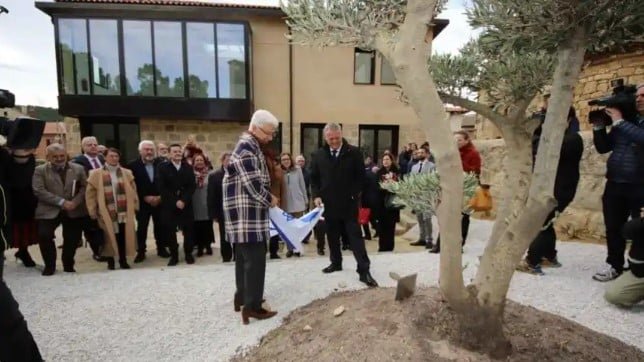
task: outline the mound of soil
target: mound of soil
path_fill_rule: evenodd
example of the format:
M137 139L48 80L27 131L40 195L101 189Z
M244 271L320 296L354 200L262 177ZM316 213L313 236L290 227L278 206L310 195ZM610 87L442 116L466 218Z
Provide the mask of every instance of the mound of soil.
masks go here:
M237 361L448 361L491 361L488 356L460 348L449 341L457 340L454 317L436 288L418 290L416 295L402 302L394 302L395 288L379 288L367 290L338 293L312 303L292 312L285 320L284 324L264 337L258 346L233 359ZM507 361L644 361L644 352L613 338L593 331L576 323L549 313L508 301L505 317L505 332L513 347L513 352ZM342 305L346 311L338 316L334 316L334 311Z

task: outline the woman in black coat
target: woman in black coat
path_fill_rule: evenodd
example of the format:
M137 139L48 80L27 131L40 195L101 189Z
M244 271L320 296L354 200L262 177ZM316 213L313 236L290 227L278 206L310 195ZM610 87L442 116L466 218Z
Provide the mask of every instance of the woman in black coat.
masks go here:
M392 251L394 250L395 224L400 221L400 214L399 210L395 208L387 207L387 200L392 194L379 186L379 197L376 206L376 210L371 211L377 213L379 237L379 252ZM398 181L400 177L400 173L398 168L395 164L391 155L387 154L382 157L382 166L376 174L379 183L386 182L393 182Z
M227 239L226 235L223 208L223 193L222 189L223 185L223 179L231 154L227 152L220 157L221 167L217 170L210 173L208 177L207 201L210 218L217 222L218 224L220 239L220 250L223 262L229 262L234 260L233 248Z
M23 183L11 185L10 190L13 207L12 221L13 225L12 243L12 247L18 249L14 256L21 261L25 267L35 267L36 265L29 253L28 246L38 244L36 229L35 212L38 201L33 193L32 186L32 179L30 177ZM35 167L35 161L32 157L24 166L30 176L33 175Z

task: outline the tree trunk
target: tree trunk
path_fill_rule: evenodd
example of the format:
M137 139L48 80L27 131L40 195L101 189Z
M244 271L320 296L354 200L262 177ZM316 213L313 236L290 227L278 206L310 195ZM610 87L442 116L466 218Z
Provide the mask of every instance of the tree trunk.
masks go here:
M463 188L463 175L461 161L443 105L427 67L431 43L426 43L427 26L432 20L435 1L408 0L405 20L399 31L395 47L390 47L387 39L376 38L376 48L391 64L398 83L407 97L411 106L421 121L435 156L437 170L440 175L441 203L437 211L438 220L441 231L440 277L439 282L442 293L450 305L456 309L466 309L467 293L464 286L462 271L461 238L460 233L460 214L462 210Z
M586 37L584 29L580 28L575 30L568 42L562 45L558 53L558 62L555 72L551 97L544 125L527 203L516 219L512 220L495 248L488 250L480 265L474 285L479 305L496 312L498 317L502 317L506 296L514 270L528 246L540 231L543 221L556 205L553 193L560 151L566 125L568 110L572 102L573 88L577 81L580 73L586 46Z

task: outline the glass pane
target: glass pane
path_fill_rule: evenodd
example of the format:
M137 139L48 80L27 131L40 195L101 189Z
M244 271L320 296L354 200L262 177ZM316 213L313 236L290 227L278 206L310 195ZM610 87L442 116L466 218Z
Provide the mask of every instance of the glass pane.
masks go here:
M90 49L92 57L93 82L94 86L94 94L101 95L120 95L120 80L118 38L116 20L99 20L93 19L89 20L90 36Z
M95 136L97 139L99 144L105 145L107 147L118 147L116 140L114 126L113 124L95 123L92 126L92 131L91 135Z
M124 123L122 124L118 124L119 130L119 145L118 147L122 154L121 159L121 163L124 164L136 157L138 153L137 149L139 140L139 125L130 123Z
M154 96L154 86L152 52L151 31L151 26L149 21L123 21L123 38L125 66L126 86L126 95L149 96Z
M186 27L187 35L189 87L189 96L201 98L216 98L216 93L215 47L214 28L213 24L201 23L187 23Z
M245 41L244 26L241 24L229 24L217 23L217 45L219 88L219 98L246 98L246 76L245 53Z
M380 79L381 84L396 84L396 80L392 69L389 63L383 58L382 57L381 66L381 81Z
M355 53L355 61L354 78L354 82L360 84L373 84L372 73L372 66L373 52L364 52L356 50Z
M392 149L393 132L390 130L378 130L377 149L377 157L381 157L387 149L393 153L398 151Z
M59 43L61 58L60 64L61 69L64 94L90 94L89 79L89 67L87 45L86 23L84 19L59 19Z
M322 140L322 129L314 127L306 127L302 129L302 153L306 159L311 159L313 153L321 147L320 140Z
M155 72L156 78L157 96L174 97L184 97L183 64L183 49L181 23L177 22L154 22L154 47L156 67Z
M360 141L360 148L363 154L363 157L369 156L374 157L375 145L375 131L372 129L360 129L360 133L359 137Z

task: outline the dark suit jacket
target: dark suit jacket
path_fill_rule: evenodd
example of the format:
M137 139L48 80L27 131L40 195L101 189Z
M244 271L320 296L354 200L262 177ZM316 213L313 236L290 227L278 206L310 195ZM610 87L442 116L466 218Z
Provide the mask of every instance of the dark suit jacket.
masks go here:
M223 212L223 179L225 172L223 168L221 168L209 174L208 178L207 201L210 218L220 220L224 217Z
M72 159L71 162L75 162L73 163L80 164L85 170L87 176L89 173L93 168L86 156L84 154L80 154ZM99 154L97 157L101 163L101 167L102 166L106 163L105 162L103 155Z
M35 161L32 155L28 162L23 164L16 163L13 158L5 148L0 147L0 232L4 238L0 238L0 252L11 246L13 233L11 227L13 224L11 216L13 212L12 196L10 191L11 187L20 185L29 184L33 174ZM6 245L3 240L7 240Z
M320 149L313 154L311 165L311 186L313 198L321 197L325 208L325 218L332 219L357 220L360 196L364 183L365 174L363 156L359 149L349 144L344 140L339 156L335 160L331 155L330 149L328 145Z
M141 208L150 207L152 206L144 201L144 196L156 196L160 195L156 177L157 167L162 162L156 158L153 162L153 170L155 176L153 182L149 177L142 159L140 157L128 163L126 168L130 169L134 177Z
M194 215L192 205L192 197L196 187L196 181L193 168L184 161L178 171L170 161L165 161L158 165L156 177L155 177L161 197L161 217L164 224L177 225L182 225L193 221ZM185 205L183 210L177 209L176 204L177 200L182 200Z

